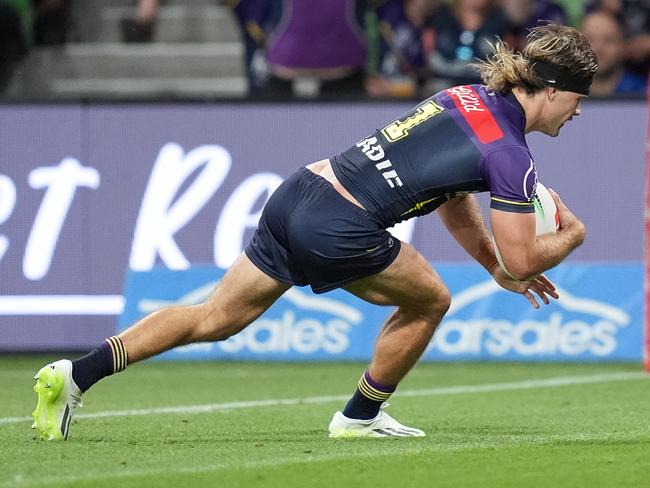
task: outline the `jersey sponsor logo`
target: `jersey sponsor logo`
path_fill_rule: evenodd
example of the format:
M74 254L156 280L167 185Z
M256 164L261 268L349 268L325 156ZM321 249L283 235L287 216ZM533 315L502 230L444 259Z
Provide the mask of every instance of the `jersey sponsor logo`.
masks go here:
M443 111L445 109L431 100L430 100L417 108L414 114L403 120L398 120L381 129L382 134L386 137L388 141L393 142L397 141L409 135L409 131L420 124Z
M391 188L395 188L395 186L401 187L403 184L401 180L389 159L384 159L386 153L376 137L368 137L358 142L356 145L371 161L378 161L375 165L376 169L379 170L386 181Z
M474 89L468 86L461 86L448 89L446 93L451 97L459 111L474 133L482 144L487 144L500 139L504 136L503 132L492 114L485 105Z

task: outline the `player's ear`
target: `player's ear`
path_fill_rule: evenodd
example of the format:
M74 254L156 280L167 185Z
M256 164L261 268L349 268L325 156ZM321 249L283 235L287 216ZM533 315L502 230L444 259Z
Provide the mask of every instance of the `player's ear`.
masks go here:
M548 100L552 102L554 101L558 91L556 88L552 87L546 87L545 89Z

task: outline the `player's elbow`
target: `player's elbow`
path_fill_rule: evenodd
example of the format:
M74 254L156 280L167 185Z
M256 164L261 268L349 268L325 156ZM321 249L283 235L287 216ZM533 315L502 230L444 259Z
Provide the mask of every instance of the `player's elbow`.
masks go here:
M575 237L574 241L575 247L582 245L585 239L586 235L586 228L584 224L580 221L577 220L576 223Z

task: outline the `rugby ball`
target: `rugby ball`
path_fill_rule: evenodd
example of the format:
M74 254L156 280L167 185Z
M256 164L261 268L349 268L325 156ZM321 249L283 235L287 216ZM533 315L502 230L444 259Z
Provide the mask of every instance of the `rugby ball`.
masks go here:
M551 194L545 186L537 181L533 203L535 211L536 221L536 235L542 235L556 232L559 228L559 216L557 208ZM494 243L495 253L498 261L503 270L512 277L504 265L503 260L493 236L492 238Z

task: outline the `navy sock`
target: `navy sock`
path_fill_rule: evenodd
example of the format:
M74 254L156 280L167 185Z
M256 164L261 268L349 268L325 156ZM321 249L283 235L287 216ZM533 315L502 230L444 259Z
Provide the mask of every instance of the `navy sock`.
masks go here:
M124 370L128 362L128 356L125 348L118 336L112 336L99 346L84 356L72 362L72 378L82 392L86 391L93 385L103 378Z
M358 382L357 389L343 411L343 415L349 418L366 420L376 417L379 412L381 406L390 396L396 390L396 385L382 385L372 379L367 370L362 376Z

